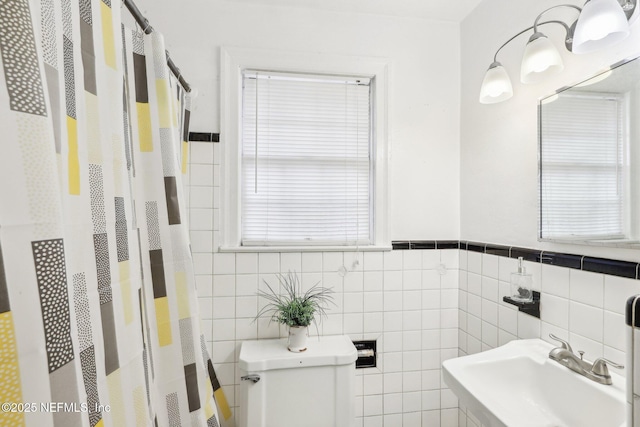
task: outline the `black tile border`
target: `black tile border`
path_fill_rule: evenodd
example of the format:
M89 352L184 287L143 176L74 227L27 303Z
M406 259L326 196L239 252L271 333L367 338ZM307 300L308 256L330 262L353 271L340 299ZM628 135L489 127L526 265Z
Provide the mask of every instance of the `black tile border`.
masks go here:
M220 134L218 133L195 132L190 132L189 135L189 141L192 142L219 142L219 138Z
M470 251L484 253L486 249L486 245L484 244L479 243L475 242L467 242L466 249L468 251Z
M436 242L434 241L409 241L410 245L410 249L436 249Z
M625 313L625 322L627 326L633 326L636 328L640 327L640 298L636 295L637 296L632 296L627 299Z
M436 249L436 241L430 240L407 240L405 241L392 241L392 248L395 250L403 250L418 249L416 250L425 249ZM444 246L454 241L441 241L440 243ZM456 249L458 248L458 241L455 241ZM438 249L443 249L443 247L439 247Z
M596 272L628 278L637 278L638 268L638 264L630 262L623 261L589 257L585 256L582 261L582 270L587 271Z
M392 249L397 250L428 249L458 249L510 258L522 257L528 261L615 276L640 280L640 263L636 262L600 258L574 254L563 253L518 247L512 247L472 241L438 240L405 240L405 241L392 241Z
M517 258L522 257L524 260L534 262L540 262L542 258L542 251L538 250L531 249L518 247L510 247L510 258Z
M460 247L460 242L456 240L445 240L441 241L435 241L436 245L436 249L459 249Z
M510 257L510 252L511 248L507 246L486 244L485 249L485 253L493 255L501 256L506 257Z
M409 250L411 249L411 245L409 241L392 241L392 249L395 250Z
M576 269L582 269L582 256L570 254L551 252L544 251L542 255L542 263L552 265Z

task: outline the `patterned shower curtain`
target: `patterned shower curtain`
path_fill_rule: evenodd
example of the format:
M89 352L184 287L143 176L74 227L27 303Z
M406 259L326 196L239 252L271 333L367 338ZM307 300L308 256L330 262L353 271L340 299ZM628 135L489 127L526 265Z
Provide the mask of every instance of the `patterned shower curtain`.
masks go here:
M0 426L219 426L216 402L226 419L230 414L200 331L192 263L182 193L181 175L186 173L186 147L190 99L169 75L162 37L155 32L148 36L122 27L120 4L105 0L0 0L0 132Z

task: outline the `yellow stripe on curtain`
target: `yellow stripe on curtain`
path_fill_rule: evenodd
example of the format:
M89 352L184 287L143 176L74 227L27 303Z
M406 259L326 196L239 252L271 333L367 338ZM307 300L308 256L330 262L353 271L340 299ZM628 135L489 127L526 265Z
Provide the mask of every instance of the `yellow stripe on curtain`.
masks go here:
M185 272L176 272L176 291L179 319L185 319L191 317L191 312L190 308L188 286L186 274Z
M182 161L181 170L182 174L187 174L188 170L188 144L186 141L182 141L181 147L182 149L182 158L181 156Z
M156 93L158 105L158 109L159 123L160 128L167 128L167 129L172 127L171 112L171 99L169 93L169 82L165 79L156 79L155 85L156 89Z
M123 389L122 375L119 368L107 376L107 384L109 392L110 402L109 400L110 408L109 415L113 422L113 425L119 426L123 426L127 425L127 421Z
M2 378L2 385L0 388L0 403L22 403L22 395L20 377L19 361L18 356L15 338L13 317L11 311L0 313L0 378ZM24 425L24 411L8 411L2 410L0 413L0 425L5 426L20 426Z
M232 415L232 413L227 400L224 392L222 388L219 388L214 392L214 396L219 407L225 420L229 419Z
M171 321L170 317L169 302L166 296L154 299L156 316L156 323L158 334L158 340L161 347L170 345L173 341L172 340Z
M153 152L153 141L150 108L149 103L136 102L138 122L138 132L140 151L143 152Z
M68 184L69 188L69 194L76 195L80 195L80 168L78 154L78 140L77 123L74 118L68 116L66 117L68 140L68 176L69 180Z
M111 7L100 1L100 9L102 21L103 43L104 47L105 63L110 67L114 69L116 68L116 52L114 39L113 22L113 16Z

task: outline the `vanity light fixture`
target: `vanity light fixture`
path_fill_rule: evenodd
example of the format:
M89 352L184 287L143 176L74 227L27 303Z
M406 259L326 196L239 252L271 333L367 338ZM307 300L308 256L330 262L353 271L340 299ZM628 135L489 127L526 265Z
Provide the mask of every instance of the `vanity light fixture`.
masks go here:
M635 11L638 0L624 0L623 5L617 0L588 0L583 8L568 4L556 5L545 10L536 17L534 25L519 32L504 43L495 53L493 62L486 73L481 87L479 101L484 104L493 104L509 99L513 94L512 84L505 69L497 59L499 51L517 37L531 30L533 34L526 45L522 59L520 76L521 82L527 84L536 83L551 75L561 72L564 67L561 56L554 44L537 28L542 25L555 24L563 26L566 34L564 44L567 51L579 54L592 52L612 45L629 36L629 22ZM568 7L576 10L579 14L576 20L571 25L559 20L539 21L544 13L560 7Z
M511 81L505 69L500 62L494 61L490 66L486 73L481 87L480 98L480 102L485 104L496 103L509 99L513 95L513 91Z
M557 74L563 70L564 65L560 54L548 37L540 32L535 32L530 38L525 48L521 64L521 81L526 84L535 83L543 79L548 75Z
M626 38L629 34L629 23L624 8L631 10L635 9L635 2L626 1L622 7L616 0L591 0L585 4L575 27L573 53L579 54L592 52L612 45Z

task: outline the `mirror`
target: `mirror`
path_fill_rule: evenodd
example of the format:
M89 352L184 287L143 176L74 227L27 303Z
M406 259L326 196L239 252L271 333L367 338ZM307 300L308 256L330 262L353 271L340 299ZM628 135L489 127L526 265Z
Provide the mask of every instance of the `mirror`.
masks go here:
M541 99L538 113L539 135L539 240L630 247L640 246L640 59L636 58L616 64L600 74L573 86L562 88L552 95Z

